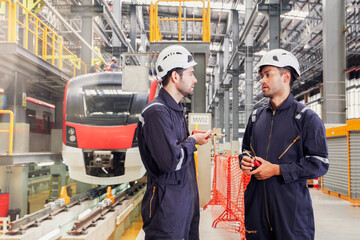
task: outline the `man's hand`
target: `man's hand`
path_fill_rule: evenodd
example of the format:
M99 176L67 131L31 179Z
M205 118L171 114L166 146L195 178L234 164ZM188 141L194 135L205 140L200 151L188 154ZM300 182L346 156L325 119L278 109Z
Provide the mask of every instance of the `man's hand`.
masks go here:
M249 175L253 175L259 180L264 180L276 175L281 175L280 166L276 164L273 164L265 160L260 157L256 157L254 158L262 163L256 170L252 171L251 171Z
M241 161L240 166L241 169L245 174L250 175L250 171L253 169L254 165L252 158L251 158L247 156L243 156Z
M188 136L194 138L196 140L196 144L201 145L205 144L207 143L209 139L208 137L210 136L211 130L206 131L208 132L202 133L198 133Z

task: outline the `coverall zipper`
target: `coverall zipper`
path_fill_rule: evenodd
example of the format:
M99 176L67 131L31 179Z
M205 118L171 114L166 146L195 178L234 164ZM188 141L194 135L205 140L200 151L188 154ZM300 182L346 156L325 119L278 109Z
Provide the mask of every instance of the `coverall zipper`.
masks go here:
M282 157L290 148L300 137L299 134L293 141L286 149L278 158L279 159L283 158Z
M269 223L270 231L272 231L273 230L270 222L268 208L267 198L266 189L266 185L265 180L263 181L264 185L264 194L265 202L266 214L268 225ZM271 127L270 131L269 140L266 153L266 159L264 160L268 161L268 153L271 140L272 131L273 125L274 117L276 110L274 110L273 113L271 123Z
M250 138L250 148L254 155L255 157L256 155L256 153L254 149L253 148L251 142L252 144L252 135Z
M150 200L150 211L149 218L151 218L151 214L152 216L151 211L152 208L151 207L153 198L154 198L156 188L157 187L153 186L153 194Z

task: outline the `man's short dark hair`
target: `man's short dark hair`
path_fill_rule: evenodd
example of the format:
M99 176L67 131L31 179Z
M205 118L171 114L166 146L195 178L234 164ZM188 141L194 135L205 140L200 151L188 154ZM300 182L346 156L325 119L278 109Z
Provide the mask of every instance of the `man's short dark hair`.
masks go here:
M180 68L174 68L169 71L167 73L163 78L162 76L162 84L164 87L169 83L172 72L175 71L182 77L183 71L186 69Z

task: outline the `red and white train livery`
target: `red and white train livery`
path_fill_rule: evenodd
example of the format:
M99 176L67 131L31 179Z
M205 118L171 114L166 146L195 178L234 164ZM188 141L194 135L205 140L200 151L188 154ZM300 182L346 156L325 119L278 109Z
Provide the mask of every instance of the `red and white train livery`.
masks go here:
M136 92L128 92L122 90L122 72L101 72L103 73L87 74L71 79L66 86L64 97L63 136L63 149L62 154L65 164L68 164L70 177L76 180L88 183L106 185L116 184L133 181L142 177L146 173L142 163L137 145L136 129L139 117L144 106L154 98L157 88L157 81L150 82L150 93Z

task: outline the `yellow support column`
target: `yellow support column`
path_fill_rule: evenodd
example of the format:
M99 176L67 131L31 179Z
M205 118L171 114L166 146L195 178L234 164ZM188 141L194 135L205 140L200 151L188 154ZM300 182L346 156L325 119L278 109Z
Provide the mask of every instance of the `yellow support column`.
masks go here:
M28 22L29 15L27 10L25 13L25 49L29 50L28 49L28 41L29 43L28 35L29 29L28 31L29 27L29 20Z
M150 6L150 32L149 34L150 42L153 42L154 40L154 36L153 38L154 32L154 19L153 21L154 15L154 6L153 1L151 1Z
M11 31L10 41L8 42L16 42L16 25L17 9L16 2L15 2L11 4L11 20L9 17L9 24Z
M206 33L204 42L209 42L211 41L210 36L210 29L211 25L210 24L211 20L210 16L211 17L210 5L210 1L208 1L208 6L206 16Z
M194 153L194 157L196 170L196 177L198 180L198 151L197 149ZM195 125L195 130L198 130L198 124ZM198 148L198 146L196 143L195 147Z
M42 50L42 57L46 62L47 58L47 38L48 32L47 34L48 29L46 26L45 29L43 32Z
M59 67L60 71L62 68L62 51L63 47L62 38L60 38L59 49Z
M55 58L54 60L55 52L55 35L52 31L52 64L54 67L55 63Z
M36 17L36 21L35 34L35 55L38 55L38 42L39 36L38 38L39 34L39 21Z
M10 42L11 42L12 30L11 25L12 27L12 4L9 0L9 2L7 2L8 6L8 30L7 41Z
M159 29L158 20L158 6L159 5L155 4L155 11L154 15L155 27L155 42L158 42L159 40L159 33L158 35L159 30L158 27Z
M202 16L203 30L203 41L205 41L206 31L206 26L205 28L206 24L206 14L205 7L203 7Z

